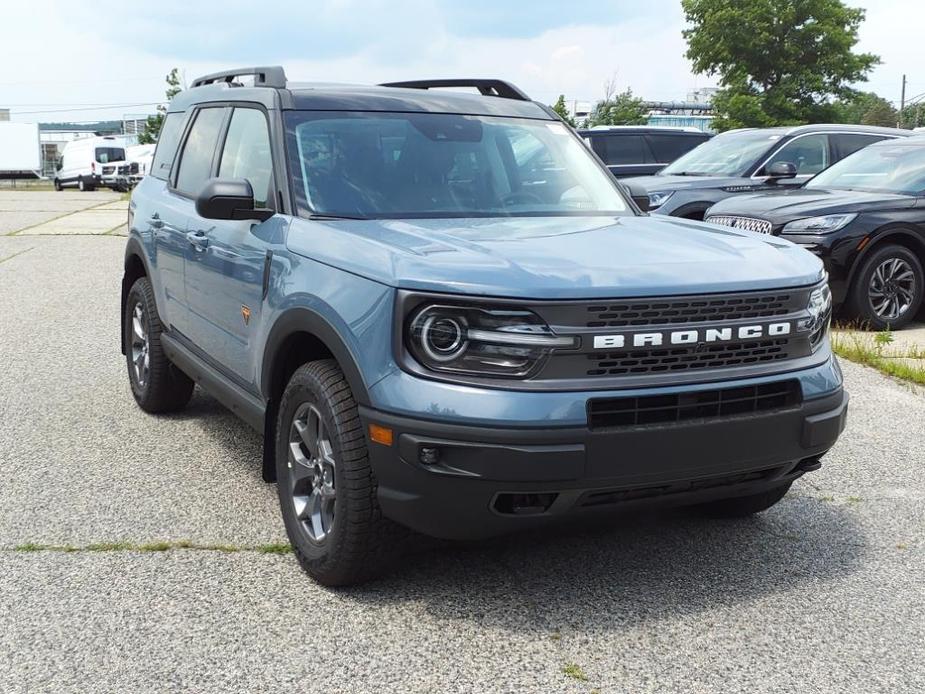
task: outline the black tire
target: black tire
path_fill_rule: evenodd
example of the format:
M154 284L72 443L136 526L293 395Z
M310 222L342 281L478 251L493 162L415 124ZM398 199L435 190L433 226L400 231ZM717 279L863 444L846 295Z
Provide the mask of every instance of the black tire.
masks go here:
M779 502L788 493L792 483L787 483L781 486L775 487L760 493L746 496L722 499L698 505L694 507L698 512L711 517L722 518L741 518L765 511Z
M63 190L62 184L61 184L60 180L56 177L53 182L54 188L55 190L59 192Z
M78 187L79 191L83 192L87 192L89 189L88 185L84 177L80 176L78 178Z
M160 337L164 329L157 313L153 290L149 281L145 276L135 281L126 298L124 322L124 342L126 349L126 361L132 393L139 406L148 413L164 413L180 410L190 401L194 387L193 381L170 362L162 348ZM135 320L139 306L141 310L139 324L145 329L143 338L136 331ZM147 370L138 367L136 360L147 355ZM145 343L146 347L136 347L140 343Z
M377 484L371 468L364 431L351 390L335 360L326 359L307 363L294 372L281 399L275 433L278 494L285 526L296 557L303 570L320 583L327 586L343 586L360 583L381 574L397 556L407 531L382 516L377 499ZM311 508L317 509L319 518L329 510L330 518L326 527L319 519L321 533L309 518ZM329 451L331 464L313 454L313 450ZM313 448L307 445L309 431L319 431ZM308 424L300 424L306 434L299 436L295 422L303 416ZM299 449L301 462L295 458L291 443ZM313 428L309 418L313 418L324 427ZM325 481L332 467L330 490ZM297 512L297 504L303 511L302 517ZM327 436L324 447L318 442ZM321 492L327 488L328 498Z
M849 291L849 310L853 318L857 319L862 327L877 331L902 328L915 318L921 307L925 288L925 276L920 260L914 253L904 246L889 244L874 249L864 260ZM908 267L912 274L911 284L902 284L901 289L912 294L911 301L901 300L906 307L897 317L885 316L878 313L869 294L872 288L876 290L880 281L874 277L880 267L896 261L900 267ZM893 287L898 287L894 282Z

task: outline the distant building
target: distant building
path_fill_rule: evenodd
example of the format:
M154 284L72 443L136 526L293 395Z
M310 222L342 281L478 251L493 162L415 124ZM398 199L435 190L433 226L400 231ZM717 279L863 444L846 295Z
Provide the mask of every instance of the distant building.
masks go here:
M713 133L712 125L713 115L666 114L650 114L648 117L647 125L654 126L662 126L695 128L703 132Z
M688 92L686 100L690 102L705 104L711 104L715 95L720 89L716 87L704 87L695 89Z

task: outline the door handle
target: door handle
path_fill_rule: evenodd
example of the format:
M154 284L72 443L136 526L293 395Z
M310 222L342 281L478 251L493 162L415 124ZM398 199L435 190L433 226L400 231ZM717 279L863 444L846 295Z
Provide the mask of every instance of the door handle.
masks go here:
M209 238L201 231L187 233L186 236L190 244L197 248L199 250L205 249L209 244Z

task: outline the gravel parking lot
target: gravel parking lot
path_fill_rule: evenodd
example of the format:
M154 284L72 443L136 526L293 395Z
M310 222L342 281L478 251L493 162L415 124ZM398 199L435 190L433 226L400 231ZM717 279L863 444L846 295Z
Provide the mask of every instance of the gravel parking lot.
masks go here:
M111 236L9 234L16 223L0 198L0 633L0 691L282 691L345 692L925 692L925 393L853 364L843 365L852 400L848 429L819 472L802 479L783 502L763 516L743 521L709 521L683 512L615 517L606 527L566 529L423 551L407 558L400 570L364 588L325 590L303 576L285 544L274 488L260 481L259 438L209 397L198 392L186 413L164 417L146 416L131 401L118 340L119 285L124 239Z

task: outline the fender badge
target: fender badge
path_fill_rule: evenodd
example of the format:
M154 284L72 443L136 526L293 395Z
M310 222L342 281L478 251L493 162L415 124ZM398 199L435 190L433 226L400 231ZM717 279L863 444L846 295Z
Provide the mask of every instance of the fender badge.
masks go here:
M246 305L241 305L241 314L246 327L249 323L251 312L250 308Z

